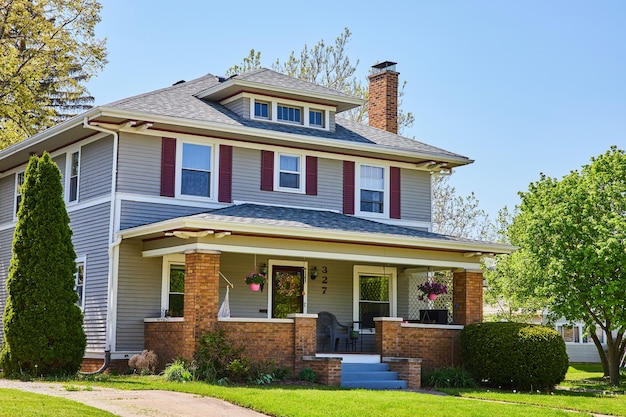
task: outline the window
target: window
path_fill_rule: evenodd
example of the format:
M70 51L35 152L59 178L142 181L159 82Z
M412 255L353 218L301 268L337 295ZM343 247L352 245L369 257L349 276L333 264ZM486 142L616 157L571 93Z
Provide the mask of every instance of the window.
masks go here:
M296 155L278 154L279 161L278 166L278 185L277 189L298 190L302 190L302 170L301 157Z
M385 213L385 170L381 167L362 165L360 168L360 211L374 213Z
M82 258L76 261L75 284L75 290L78 296L77 304L80 308L84 310L85 296L84 290L85 288L85 258Z
M323 127L323 112L318 110L310 110L309 113L309 124L310 126L319 127Z
M301 109L297 107L288 106L279 104L277 107L277 120L290 122L295 123L301 123Z
M255 118L269 119L269 103L265 102L257 101L255 99L254 108L254 114Z
M21 172L16 174L16 186L15 190L16 194L15 205L15 213L16 215L18 211L21 203L22 197L21 190L22 186L24 183L25 176L25 172Z
M78 200L79 171L80 159L80 153L81 152L77 151L72 153L71 152L69 164L70 162L69 169L70 167L68 178L69 176L69 183L68 202L74 202Z
M170 265L169 278L169 295L168 300L169 312L169 316L174 317L183 317L184 309L184 287L185 269L184 265Z
M182 164L181 187L181 194L194 196L211 197L211 158L212 150L211 146L207 146L187 143L182 144Z
M374 329L374 317L395 317L397 313L397 309L395 301L396 297L396 269L383 267L369 266L357 266L354 267L354 320L360 322L360 327L365 328Z

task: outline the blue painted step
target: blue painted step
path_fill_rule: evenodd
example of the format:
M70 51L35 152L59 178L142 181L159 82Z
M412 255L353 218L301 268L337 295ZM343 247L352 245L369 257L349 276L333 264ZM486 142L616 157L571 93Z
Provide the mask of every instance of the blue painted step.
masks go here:
M397 379L397 372L389 371L389 365L381 363L346 363L342 365L341 386L348 388L357 388L381 390L392 389L407 389L406 381Z

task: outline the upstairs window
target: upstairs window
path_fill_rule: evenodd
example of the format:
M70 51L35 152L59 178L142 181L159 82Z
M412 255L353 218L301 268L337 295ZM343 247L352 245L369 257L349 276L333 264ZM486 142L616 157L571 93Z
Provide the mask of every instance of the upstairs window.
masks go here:
M181 185L181 194L185 195L205 197L211 197L212 166L211 162L212 152L212 147L208 146L186 143L182 144L182 162Z
M360 168L360 211L365 212L383 214L385 211L385 170L381 167L362 165Z
M23 184L24 184L25 172L19 172L21 173L17 173L16 177L15 198L15 212L16 216L19 209L21 203L22 197L21 189Z
M309 113L309 125L315 127L324 127L324 125L323 120L324 122L323 112L318 110L310 110Z
M76 202L78 199L79 173L80 167L80 153L81 152L77 151L70 154L69 161L69 176L68 174L69 181L68 202Z
M301 191L302 189L303 178L302 173L302 159L300 155L278 154L278 181L277 188L288 191Z
M77 305L84 311L84 299L85 277L85 259L83 258L76 262L75 285L75 290L78 296Z
M270 109L270 104L266 102L258 101L255 100L254 107L254 114L255 118L268 119L270 118L269 107Z
M277 107L277 120L286 122L297 123L302 123L301 116L301 108L290 106L283 105L279 104Z

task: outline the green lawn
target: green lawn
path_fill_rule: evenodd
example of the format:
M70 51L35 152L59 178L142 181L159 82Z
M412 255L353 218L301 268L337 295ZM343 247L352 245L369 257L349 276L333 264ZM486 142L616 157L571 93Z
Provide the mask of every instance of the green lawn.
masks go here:
M12 389L0 389L0 417L54 417L58 416L69 417L114 417L114 414L84 405L80 403L60 398L32 393L28 393Z

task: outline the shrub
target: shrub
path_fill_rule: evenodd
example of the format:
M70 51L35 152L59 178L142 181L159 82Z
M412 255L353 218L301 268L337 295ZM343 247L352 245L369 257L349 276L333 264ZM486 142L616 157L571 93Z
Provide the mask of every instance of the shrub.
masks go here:
M136 354L131 357L128 362L130 368L139 373L143 375L152 374L154 373L158 362L158 357L153 351L149 350L145 350L140 354Z
M317 381L317 376L316 372L312 369L308 367L307 368L303 368L299 373L298 375L298 379L314 383Z
M439 369L427 371L423 373L422 381L424 385L435 388L472 388L476 387L476 383L471 376L468 371L460 368L446 368L444 369Z
M217 383L218 380L229 376L228 365L233 361L242 359L245 347L241 345L236 345L227 338L225 330L217 326L214 329L202 335L195 358L196 374L197 379L203 380L210 383Z
M178 359L173 363L166 367L163 374L166 380L166 381L181 382L187 382L192 380L192 374L189 369L188 364L184 359Z
M464 365L476 381L495 387L514 388L522 390L548 389L564 380L568 365L568 358L562 337L554 330L543 326L508 322L482 323L466 326L461 334L461 353Z

